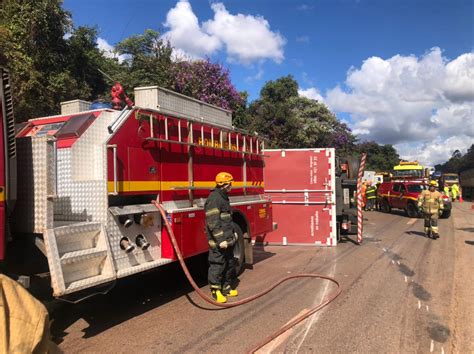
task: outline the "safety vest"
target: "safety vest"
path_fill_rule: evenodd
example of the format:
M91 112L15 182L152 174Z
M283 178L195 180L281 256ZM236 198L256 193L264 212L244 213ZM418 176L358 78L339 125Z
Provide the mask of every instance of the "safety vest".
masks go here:
M367 199L375 199L376 197L376 188L373 186L369 186L368 188L367 186L366 195Z

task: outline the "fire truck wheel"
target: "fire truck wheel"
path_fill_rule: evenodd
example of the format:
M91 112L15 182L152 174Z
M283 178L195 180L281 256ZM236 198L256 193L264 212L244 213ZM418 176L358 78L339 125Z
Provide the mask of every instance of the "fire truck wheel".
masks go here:
M391 212L391 208L387 199L383 199L381 203L381 210L386 213L390 213Z
M416 206L412 203L408 203L406 208L406 212L408 216L408 217L413 218L417 218L418 216L418 214Z
M242 230L238 224L234 223L233 224L234 229L238 236L238 238L235 244L234 249L234 258L235 256L237 262L236 267L237 274L241 274L243 272L245 263L245 254L244 243L243 234Z

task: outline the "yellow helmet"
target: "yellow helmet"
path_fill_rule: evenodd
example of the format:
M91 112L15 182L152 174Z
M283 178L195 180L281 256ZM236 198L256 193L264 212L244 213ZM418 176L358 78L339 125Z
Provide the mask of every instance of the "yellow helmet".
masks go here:
M429 183L430 186L433 186L438 187L438 182L434 180L431 180Z
M221 172L217 174L215 180L217 185L220 186L234 182L233 181L233 177L230 173L226 172Z

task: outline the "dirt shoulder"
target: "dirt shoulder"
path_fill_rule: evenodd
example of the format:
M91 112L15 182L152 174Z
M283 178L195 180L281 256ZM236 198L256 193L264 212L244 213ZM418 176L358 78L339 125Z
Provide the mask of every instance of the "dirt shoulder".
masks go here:
M473 203L468 202L462 203L453 203L454 232L455 252L454 291L454 297L451 309L451 327L453 330L453 336L451 352L456 353L469 353L474 352L474 341L473 337L474 329L474 228L474 214Z

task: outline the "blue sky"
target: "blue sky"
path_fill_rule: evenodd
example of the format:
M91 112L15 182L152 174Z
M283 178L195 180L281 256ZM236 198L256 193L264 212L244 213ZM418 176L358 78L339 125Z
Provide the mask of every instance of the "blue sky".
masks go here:
M91 1L65 0L64 7L71 12L75 25L98 25L100 40L99 47L109 51L119 41L131 35L143 33L146 28L158 29L176 48L178 53L197 58L207 56L222 63L230 69L232 80L238 90L246 90L254 100L265 82L291 73L302 88L300 94L323 101L342 119L346 120L361 139L394 144L403 156L409 158L416 157L429 164L445 161L455 149L464 150L474 142L474 27L473 1L405 0L328 0L306 1L251 0L215 1L145 1ZM458 129L448 126L446 122L458 125Z

